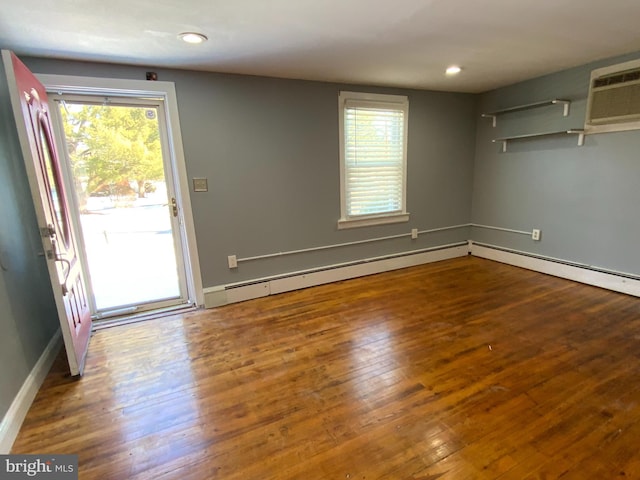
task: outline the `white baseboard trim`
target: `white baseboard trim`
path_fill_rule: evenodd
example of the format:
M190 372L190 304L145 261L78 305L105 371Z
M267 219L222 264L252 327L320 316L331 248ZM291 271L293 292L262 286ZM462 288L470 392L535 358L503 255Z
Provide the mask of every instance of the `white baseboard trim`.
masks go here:
M259 279L241 284L223 285L204 289L205 309L290 291L363 276L464 256L469 255L469 247L467 243L459 244L445 245L417 253L409 252L388 257L368 259L353 263L329 266L320 269L301 272L294 272L288 275L273 278Z
M591 269L586 266L568 264L559 259L543 258L533 256L525 252L507 251L496 247L480 245L470 242L470 251L472 255L559 277L618 292L640 297L640 280L628 277L623 273L616 274L615 272L610 273Z
M49 371L62 345L62 338L60 329L59 328L48 344L40 357L26 379L0 424L0 455L9 454L26 415L41 385Z

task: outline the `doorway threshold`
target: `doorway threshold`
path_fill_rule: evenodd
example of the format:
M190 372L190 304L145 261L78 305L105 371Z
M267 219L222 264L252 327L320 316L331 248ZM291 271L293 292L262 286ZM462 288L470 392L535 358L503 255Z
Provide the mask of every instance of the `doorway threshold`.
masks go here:
M191 312L199 308L195 305L188 304L190 305L182 305L150 310L144 312L131 314L124 313L121 315L112 317L105 319L95 319L93 322L93 332L108 328L136 323L149 320L157 319L173 315Z

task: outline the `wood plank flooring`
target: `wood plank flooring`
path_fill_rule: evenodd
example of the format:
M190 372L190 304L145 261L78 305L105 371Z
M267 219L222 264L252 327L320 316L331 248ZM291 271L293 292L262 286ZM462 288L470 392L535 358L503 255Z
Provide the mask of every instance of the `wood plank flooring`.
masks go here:
M56 362L29 412L12 452L16 453L79 453L80 479L307 479L441 479L593 479L640 478L640 299L473 257L465 257L265 298L219 308L99 331L92 340L84 378L78 381L68 379L62 355Z

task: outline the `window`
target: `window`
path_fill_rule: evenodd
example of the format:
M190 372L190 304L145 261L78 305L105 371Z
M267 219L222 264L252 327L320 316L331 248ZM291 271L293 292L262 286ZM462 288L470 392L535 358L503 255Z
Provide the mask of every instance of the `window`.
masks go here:
M408 221L409 215L406 211L406 164L408 109L408 98L404 96L341 92L339 98L340 159L341 163L341 217L338 223L339 229Z

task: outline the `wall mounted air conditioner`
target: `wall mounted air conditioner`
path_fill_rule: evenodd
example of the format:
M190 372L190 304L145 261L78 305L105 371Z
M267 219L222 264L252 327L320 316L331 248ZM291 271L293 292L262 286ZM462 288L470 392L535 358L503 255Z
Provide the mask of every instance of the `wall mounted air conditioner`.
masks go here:
M629 62L593 70L591 76L585 124L585 133L596 133L640 129L640 59Z

